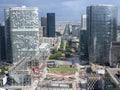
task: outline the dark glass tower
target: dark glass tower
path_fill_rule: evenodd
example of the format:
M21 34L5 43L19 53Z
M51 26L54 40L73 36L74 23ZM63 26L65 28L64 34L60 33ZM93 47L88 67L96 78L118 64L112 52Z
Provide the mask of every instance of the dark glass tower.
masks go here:
M6 61L6 57L5 46L5 26L1 25L0 25L0 60L4 62Z
M55 37L55 13L47 13L47 37Z
M5 20L5 46L6 52L5 50L6 54L6 62L10 63L14 62L13 61L12 57L13 59L12 55L13 57L12 52L11 38L10 24L10 14L9 16L10 12L9 8L7 8L4 10Z
M85 14L83 15L82 15L81 19L81 23L80 36L79 42L80 48L80 60L81 64L87 64L89 62L88 51L88 30L86 29L87 25L86 27L87 16Z
M105 65L109 64L109 57L110 49L110 45L112 41L116 41L117 33L116 34L117 28L116 30L117 22L117 8L115 6L111 5L95 5L87 7L87 28L89 35L89 45L88 43L89 51L89 58L90 62L92 62L100 64L105 64Z

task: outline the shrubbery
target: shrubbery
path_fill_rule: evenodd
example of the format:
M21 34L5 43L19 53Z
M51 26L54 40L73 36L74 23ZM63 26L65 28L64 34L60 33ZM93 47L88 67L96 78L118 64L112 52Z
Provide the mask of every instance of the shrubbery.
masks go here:
M49 56L51 57L48 58L53 59L59 59L57 58L61 57L62 53L61 51L57 51L53 54Z

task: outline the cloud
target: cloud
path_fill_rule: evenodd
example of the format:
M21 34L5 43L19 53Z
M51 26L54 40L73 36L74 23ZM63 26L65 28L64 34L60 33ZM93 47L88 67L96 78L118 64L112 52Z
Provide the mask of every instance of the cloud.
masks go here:
M24 6L34 7L38 7L39 9L40 14L39 15L41 16L46 15L47 12L55 12L56 14L56 19L59 20L80 20L81 14L84 14L86 11L86 7L93 4L99 4L101 3L110 4L108 3L113 4L119 7L120 9L120 0L0 0L0 21L2 17L3 18L4 18L2 13L5 13L1 10L4 10L4 8L8 7L21 6L26 5ZM119 12L120 14L120 10L119 8ZM120 15L119 16L120 18Z

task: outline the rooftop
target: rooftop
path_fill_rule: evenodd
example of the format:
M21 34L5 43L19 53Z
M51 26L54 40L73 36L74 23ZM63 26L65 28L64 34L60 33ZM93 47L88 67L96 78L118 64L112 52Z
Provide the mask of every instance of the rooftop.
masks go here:
M99 4L95 5L90 5L93 6L113 6L115 5L107 4Z
M116 85L120 85L120 79L115 75L119 73L117 72L120 72L120 68L108 68L106 69L108 73L111 77L113 81L114 81Z
M46 43L42 43L39 48L41 49L44 48L50 44Z

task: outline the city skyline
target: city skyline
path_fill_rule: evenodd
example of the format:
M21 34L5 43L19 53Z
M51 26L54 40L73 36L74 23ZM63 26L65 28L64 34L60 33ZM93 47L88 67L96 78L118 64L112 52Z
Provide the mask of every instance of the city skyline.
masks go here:
M54 0L50 1L44 0L45 1L39 0L27 0L21 1L23 0L19 1L21 0L2 0L4 1L0 1L0 21L4 21L4 8L13 7L27 6L28 7L38 7L39 9L39 19L42 15L43 16L47 15L45 14L49 12L54 12L56 15L56 20L59 21L80 21L81 15L81 14L85 14L86 12L86 7L94 4L110 4L115 5L118 9L118 20L120 20L120 15L119 17L120 11L120 4L119 6L120 1L118 0L116 0L114 3L114 0L99 0L95 1L91 0L90 1L86 0L73 0L75 1L69 0Z

